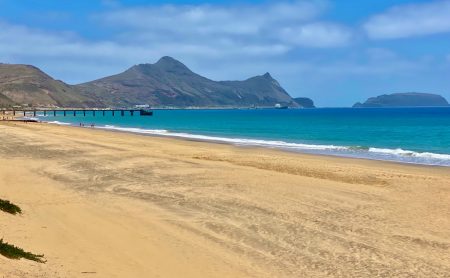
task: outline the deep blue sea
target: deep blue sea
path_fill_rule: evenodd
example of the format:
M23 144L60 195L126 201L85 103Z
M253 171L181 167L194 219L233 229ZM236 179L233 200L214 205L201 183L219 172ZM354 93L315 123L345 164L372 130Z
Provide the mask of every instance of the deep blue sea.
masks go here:
M80 122L87 125L94 123L97 128L111 129L152 135L169 136L225 142L238 145L248 145L284 149L301 152L393 161L431 165L450 166L450 108L321 108L317 109L296 109L212 110L155 110L152 117L131 116L127 113L123 118L117 112L114 118L109 111L105 117L98 112L95 118L90 112L84 117L80 112L75 118L70 112L66 118L59 114L55 116L39 117L45 121L61 124L70 124L78 126Z

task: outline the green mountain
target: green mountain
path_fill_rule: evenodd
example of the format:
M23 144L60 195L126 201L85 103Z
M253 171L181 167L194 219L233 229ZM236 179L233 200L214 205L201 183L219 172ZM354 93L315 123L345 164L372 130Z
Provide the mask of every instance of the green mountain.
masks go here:
M0 107L6 107L14 105L21 105L26 104L30 106L39 107L82 107L95 106L96 104L86 97L81 96L76 88L61 81L55 80L34 66L26 65L0 64Z
M225 81L217 82L196 74L179 61L167 56L162 58L156 64L142 64L134 66L122 73L82 84L76 86L82 95L109 106L129 106L139 104L148 104L152 106L168 106L181 107L196 106L200 107L229 106L235 107L262 106L273 106L278 103L298 107L291 97L269 73L242 81Z
M445 98L439 95L434 94L422 93L396 93L394 94L386 95L382 95L375 97L369 98L363 103L357 103L352 107L414 107L449 106L449 104Z

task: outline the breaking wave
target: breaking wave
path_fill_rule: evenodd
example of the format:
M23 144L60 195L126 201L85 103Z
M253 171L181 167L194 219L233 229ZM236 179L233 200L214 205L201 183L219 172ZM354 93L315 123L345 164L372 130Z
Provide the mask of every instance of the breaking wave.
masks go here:
M393 149L358 146L347 146L327 145L309 144L295 143L280 141L256 139L211 136L205 135L193 134L181 132L174 132L162 129L148 129L128 127L121 127L110 125L98 126L95 128L151 135L173 137L202 141L219 142L243 146L250 146L280 149L306 153L349 157L401 162L406 163L442 166L450 166L450 154L443 154L428 152L418 152L400 149ZM56 121L48 123L63 125L70 125L72 124Z
M368 159L390 161L415 164L443 166L450 167L450 154L442 154L427 152L417 152L408 150L381 148L358 146L346 146L328 145L312 144L294 143L281 141L254 139L222 137L194 134L179 132L174 132L162 129L147 129L127 127L121 127L109 125L95 127L101 129L112 130L142 134L180 138L202 141L221 142L236 145L274 148L314 154L319 154ZM63 125L70 125L72 124L56 121L48 123Z

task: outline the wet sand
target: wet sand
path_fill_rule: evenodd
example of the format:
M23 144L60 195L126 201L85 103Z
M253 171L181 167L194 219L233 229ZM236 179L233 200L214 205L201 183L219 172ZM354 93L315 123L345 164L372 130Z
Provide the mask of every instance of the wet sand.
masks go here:
M45 254L46 265L24 260L10 260L0 256L0 274L6 277L450 277L450 169L351 159L297 154L258 148L243 148L219 144L160 138L83 128L66 127L47 124L0 122L0 198L10 200L20 206L24 212L20 217L0 213L0 237L31 252Z

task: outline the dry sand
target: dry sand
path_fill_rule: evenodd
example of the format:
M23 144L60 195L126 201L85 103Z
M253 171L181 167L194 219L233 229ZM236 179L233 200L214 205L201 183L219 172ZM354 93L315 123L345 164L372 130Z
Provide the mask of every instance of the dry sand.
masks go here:
M242 148L225 145L177 140L97 130L40 124L0 123L0 198L8 199L21 206L24 212L20 217L0 213L0 237L29 251L45 254L46 265L24 260L10 260L0 256L0 277L450 277L450 168L412 166L381 162L295 154L264 149Z

